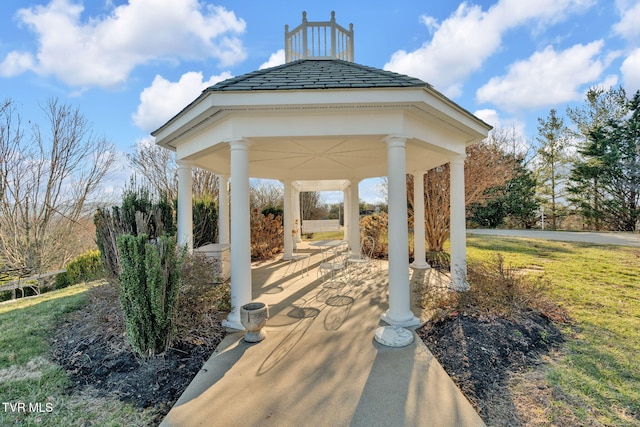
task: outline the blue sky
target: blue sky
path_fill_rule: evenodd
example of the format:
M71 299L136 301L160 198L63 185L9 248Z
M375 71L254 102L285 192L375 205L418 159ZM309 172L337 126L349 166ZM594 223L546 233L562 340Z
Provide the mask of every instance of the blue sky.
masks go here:
M458 2L450 1L306 1L105 0L0 1L0 99L14 99L24 119L37 120L42 116L38 106L53 96L80 108L97 133L107 135L121 153L130 152L136 141L151 138L148 134L192 101L204 88L226 78L283 62L284 25L298 26L304 9L310 21L328 20L333 9L340 25L355 24L355 62L419 77L467 109L494 126L512 128L527 141L535 139L537 118L546 116L552 107L564 112L566 106L581 102L588 87L622 85L630 95L640 88L640 0L514 0ZM379 197L374 180L361 184L361 198L372 201ZM130 171L123 160L121 168L110 177L113 188L124 182Z

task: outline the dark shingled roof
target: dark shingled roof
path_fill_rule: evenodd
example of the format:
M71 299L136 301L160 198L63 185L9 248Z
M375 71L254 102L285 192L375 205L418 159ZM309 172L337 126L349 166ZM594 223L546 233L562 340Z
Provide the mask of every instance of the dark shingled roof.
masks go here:
M341 60L334 59L328 60L307 60L294 61L286 64L249 73L220 82L206 89L205 91L283 90L320 89L371 88L406 87L431 87L428 83L413 77Z

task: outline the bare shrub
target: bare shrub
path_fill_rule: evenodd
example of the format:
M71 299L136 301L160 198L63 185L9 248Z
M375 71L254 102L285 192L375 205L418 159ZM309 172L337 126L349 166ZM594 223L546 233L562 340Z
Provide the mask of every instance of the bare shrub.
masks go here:
M178 307L175 318L175 323L178 336L184 341L199 345L204 344L214 346L223 339L225 331L221 324L221 320L231 309L230 291L229 282L218 283L219 273L219 265L216 261L198 253L184 256L181 269L181 283Z
M504 259L501 254L497 254L491 260L484 262L470 262L468 266L468 281L471 288L467 291L453 294L453 308L462 312L481 315L497 316L514 319L518 318L525 312L534 311L552 320L559 321L568 321L567 313L547 297L547 290L550 286L550 281L542 275L531 275L513 267L505 265Z
M274 217L273 214L264 215L254 208L251 215L251 256L252 260L265 260L273 258L277 254L282 252L284 247L284 229L280 217Z
M385 212L381 212L361 218L360 224L361 236L369 236L373 238L375 245L372 255L373 258L388 258L388 247L383 238L386 240L388 233L388 214Z
M444 292L439 288L428 285L423 286L416 290L419 304L424 310L432 310L436 318L443 318L460 313L468 315L489 318L499 317L514 320L521 318L525 313L535 312L552 321L564 323L569 321L568 314L546 295L551 282L545 277L538 275L531 275L513 267L505 265L503 255L498 254L488 261L475 261L469 262L467 279L470 286L468 291L460 292Z

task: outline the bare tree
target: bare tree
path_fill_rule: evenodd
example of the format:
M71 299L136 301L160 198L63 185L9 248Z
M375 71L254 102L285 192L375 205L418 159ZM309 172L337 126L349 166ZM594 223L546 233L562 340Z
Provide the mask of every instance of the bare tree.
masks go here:
M129 161L135 170L149 186L149 190L156 195L166 194L171 201L177 198L177 165L175 159L175 153L157 145L152 140L141 140L134 146L134 152L128 155ZM219 189L217 176L209 171L195 167L193 171L193 195L197 198L209 197L217 199Z
M282 209L284 202L284 188L282 184L276 181L266 180L259 180L252 183L250 187L250 202L251 210L257 210L260 212L269 207Z
M465 200L466 206L483 201L486 197L485 191L490 188L501 186L512 178L514 169L513 162L513 156L507 156L498 142L490 138L480 143L467 148L467 157L465 161ZM450 213L450 172L449 163L440 167L428 171L424 176L425 200L425 221L426 241L430 251L442 251L443 245L449 235ZM407 185L409 208L409 219L412 224L414 220L413 211L413 175L407 175Z
M93 244L91 240L84 242L75 240L90 223L89 214L85 208L92 203L101 180L112 167L115 157L113 146L105 137L96 137L91 131L89 124L79 110L59 103L57 99L51 99L42 108L48 122L48 128L45 133L38 124L32 124L32 138L26 138L21 126L21 118L17 114L12 101L7 101L0 110L0 153L3 160L0 164L0 249L8 266L26 273L40 272L46 269L60 267L72 257Z
M175 155L172 151L156 145L152 140L148 139L138 140L135 146L133 154L128 154L127 157L136 173L140 175L149 186L149 190L156 195L166 194L171 201L177 197L177 166L175 160Z

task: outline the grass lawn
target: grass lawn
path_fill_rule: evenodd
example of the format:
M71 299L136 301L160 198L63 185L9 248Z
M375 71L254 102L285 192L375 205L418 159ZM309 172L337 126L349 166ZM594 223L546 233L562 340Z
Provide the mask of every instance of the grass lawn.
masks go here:
M476 236L468 238L468 260L485 259L498 252L504 256L506 263L515 267L526 268L534 274L543 274L551 280L550 296L567 309L574 323L565 330L568 340L560 351L544 365L546 379L551 385L551 392L545 402L540 403L538 425L640 426L640 371L638 363L640 351L640 249L620 247L501 237Z
M82 284L51 292L38 296L0 304L0 394L2 402L0 408L0 425L45 426L84 426L89 425L112 426L126 426L148 425L151 418L148 414L114 399L97 399L87 395L69 394L70 381L64 370L48 359L48 337L64 315L83 306L87 302L86 292L90 286Z

